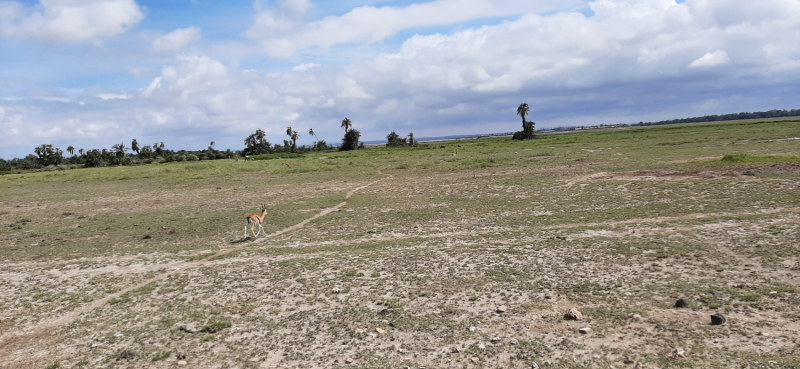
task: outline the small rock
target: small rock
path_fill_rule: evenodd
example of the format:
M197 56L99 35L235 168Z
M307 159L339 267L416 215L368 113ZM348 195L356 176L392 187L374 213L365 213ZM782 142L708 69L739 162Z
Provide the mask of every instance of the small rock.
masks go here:
M590 327L586 327L579 329L579 331L582 334L587 334L592 332L592 329Z
M476 364L479 363L480 359L479 361L479 358L475 357L473 357L472 356L471 361Z
M544 297L544 298L550 300L548 299L552 299L552 296L548 294L547 293Z
M398 353L405 353L405 350L402 348L398 348Z
M348 364L352 363L353 361L353 359L348 357L349 358L347 358L343 361Z
M188 362L184 360L181 360L176 363L179 365L184 366L188 364Z
M685 350L684 350L681 348L676 348L675 352L674 353L676 357L685 358L686 356Z
M471 332L475 332L476 331L476 327L472 326L473 327L469 327L469 331Z
M496 337L491 338L490 342L495 343L497 343L501 341L502 339L498 336L494 336Z
M355 332L357 334L361 334L366 333L366 329L356 329Z
M102 344L98 343L94 343L90 345L90 348L94 348L99 346Z
M382 320L383 323L387 325L389 324L389 321L387 320Z
M777 291L770 291L769 294L772 295L777 294Z
M578 321L583 319L581 312L576 308L573 308L569 310L569 312L564 315L564 319L567 320L578 320Z
M503 313L507 310L507 306L503 305L500 306L495 310L499 313Z
M482 344L482 343L478 345L478 349L481 350L485 350L485 348L486 348L484 344Z
M629 317L633 320L637 321L641 321L643 319L641 315L637 314L633 314Z
M375 332L379 334L384 334L385 332L385 330L380 328L375 328Z
M337 287L334 287L332 290L333 293L340 293L342 291L341 288Z
M714 291L712 294L715 296L721 296L725 293L722 291Z
M762 332L761 335L764 336L768 336L770 335L766 332Z
M711 324L714 325L719 325L724 324L726 320L724 316L721 314L713 314L715 315L711 315Z
M453 353L459 353L460 351L461 350L457 347L452 347L450 351Z
M516 339L512 339L511 343L512 345L516 345L518 344L518 340Z
M688 304L684 299L680 299L676 301L674 307L679 308L684 308L688 306Z
M594 354L593 357L594 359L598 359L602 356L595 354Z

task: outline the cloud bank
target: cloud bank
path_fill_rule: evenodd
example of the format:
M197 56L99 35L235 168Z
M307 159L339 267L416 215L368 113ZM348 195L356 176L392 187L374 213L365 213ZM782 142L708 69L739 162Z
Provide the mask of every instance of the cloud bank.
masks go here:
M153 50L185 51L166 62L156 77L142 81L139 88L115 89L111 92L58 95L61 100L0 100L0 130L11 133L0 138L1 157L28 151L47 140L96 148L136 137L142 142L175 140L186 148L205 147L212 139L220 147L242 148L241 140L257 128L263 128L272 142L280 142L287 124L304 133L311 127L323 139L337 143L343 135L338 123L348 116L367 140L383 138L389 131L414 132L417 137L463 133L503 132L521 129L514 109L522 102L529 103L538 126L629 122L777 108L796 108L796 90L800 75L800 1L782 0L749 1L691 0L680 4L670 0L600 0L589 3L591 15L565 10L547 12L559 5L554 2L507 1L500 2L441 0L404 7L358 7L344 14L303 21L316 6L307 1L285 1L273 8L259 8L243 39L266 45L270 63L290 62L282 71L246 67L211 48L186 53L185 46L200 40L200 28L177 29L147 46ZM412 35L395 47L383 45L370 55L368 50L399 30L485 18L487 14L515 16L492 24L458 28L454 31ZM326 55L347 55L352 50L362 56L353 62L326 59ZM303 59L308 50L314 50L312 59ZM300 144L313 141L301 136Z

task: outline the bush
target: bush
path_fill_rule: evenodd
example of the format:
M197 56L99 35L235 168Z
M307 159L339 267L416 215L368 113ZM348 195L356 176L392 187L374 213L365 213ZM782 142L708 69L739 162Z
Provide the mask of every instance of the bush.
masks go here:
M341 151L345 151L354 150L358 148L359 140L361 135L359 131L354 129L349 129L346 133L342 141L342 144L339 149Z
M199 157L197 155L191 154L186 156L185 155L185 160L188 161L199 161Z

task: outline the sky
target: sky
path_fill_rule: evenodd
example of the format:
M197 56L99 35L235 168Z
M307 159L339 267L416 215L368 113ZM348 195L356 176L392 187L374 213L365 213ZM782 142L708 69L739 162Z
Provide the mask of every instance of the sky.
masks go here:
M0 0L0 158L24 157L41 144L89 149L106 148L121 142L128 146L134 137L141 145L164 142L169 149L199 150L214 140L216 149L242 149L244 139L260 127L271 143L283 143L288 125L300 133L299 145L314 143L309 128L329 143L339 143L344 133L340 121L348 117L365 141L384 139L390 131L422 137L519 131L522 125L515 108L527 102L536 128L649 121L735 112L800 108L800 0L426 0L328 0L227 1L193 0L148 1L140 0Z

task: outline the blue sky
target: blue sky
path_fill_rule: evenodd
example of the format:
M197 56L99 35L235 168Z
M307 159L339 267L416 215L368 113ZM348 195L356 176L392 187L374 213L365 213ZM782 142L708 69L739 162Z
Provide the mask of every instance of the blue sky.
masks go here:
M365 140L380 140L393 130L419 137L471 133L507 132L520 129L515 107L526 101L538 127L644 121L744 111L797 108L800 69L800 0L687 0L599 0L595 1L515 0L340 1L293 0L220 2L216 1L56 0L28 1L0 0L0 145L0 158L22 157L43 143L89 149L108 148L118 142L164 142L171 149L201 149L214 140L219 148L241 149L244 138L258 128L265 129L271 142L283 142L287 125L301 133L300 144L311 144L310 128L328 142L339 142L343 132L338 125L344 117L350 118Z

